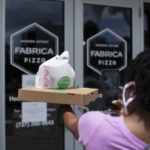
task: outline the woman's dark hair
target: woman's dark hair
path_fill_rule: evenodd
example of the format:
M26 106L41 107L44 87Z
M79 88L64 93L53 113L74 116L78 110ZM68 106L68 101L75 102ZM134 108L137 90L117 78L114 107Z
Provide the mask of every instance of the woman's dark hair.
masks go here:
M146 109L146 110L150 111L150 49L148 52L148 50L140 53L132 62L128 67L126 77L127 77L126 82L133 81L135 81L136 85L136 89L135 94L138 95L140 102L140 104L144 106Z

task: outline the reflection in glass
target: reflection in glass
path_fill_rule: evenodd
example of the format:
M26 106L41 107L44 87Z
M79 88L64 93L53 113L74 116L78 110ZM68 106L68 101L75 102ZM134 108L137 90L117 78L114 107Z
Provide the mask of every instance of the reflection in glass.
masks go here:
M127 63L129 63L132 57L132 9L130 8L117 7L89 4L84 4L84 42L85 40L87 44L87 40L104 30L109 29L122 38L127 44ZM101 75L96 72L92 69L87 66L87 45L86 45L84 45L84 86L87 87L92 87L97 88L99 89L99 93L104 93L106 90L106 86L107 86L104 82L103 75ZM106 34L105 37L107 40L107 42L105 41L101 42L105 45L106 43L108 48L108 45L113 43L115 39L115 38L108 34ZM93 57L93 61L89 63L91 64L98 69L100 69L95 65L96 61ZM123 71L120 72L121 83L123 83L123 77L122 73ZM94 47L90 46L91 50L99 50ZM101 70L106 69L110 69L111 71L111 66L107 67L107 66ZM102 49L105 51L107 49L106 46ZM122 63L122 60L118 61L118 62ZM121 49L119 50L123 49L123 44ZM114 43L118 43L118 41ZM106 62L102 62L103 64ZM113 71L112 69L112 73L113 75ZM94 39L93 42L94 44Z
M56 108L51 104L47 104L47 122L44 123L40 122L31 123L33 122L22 123L21 104L18 100L18 90L22 85L22 77L25 73L14 66L10 65L10 37L11 35L32 24L36 23L44 28L49 31L58 36L59 40L59 45L58 49L61 54L64 49L64 1L32 0L6 0L6 14L5 47L6 81L5 79L6 93L6 150L46 150L50 149L57 150L64 150L64 129L62 121L57 118L58 112ZM23 47L33 48L42 47L46 48L53 47L55 42L53 38L50 39L49 36L40 30L34 27L28 32L13 37L15 43L14 45L15 49L17 46L16 53L15 62L28 69L34 74L38 71L38 66L42 63L43 59L50 59L51 55L47 55L47 57L39 53L35 57L35 54L26 54L26 56L23 54L18 54L18 48ZM37 58L36 62L32 60L28 59L28 63L26 63L22 60L26 57L29 58ZM41 43L37 43L37 41L43 41L47 42L47 44ZM30 40L30 43L26 44L25 40ZM39 63L39 57L41 61ZM31 42L36 42L36 44ZM48 44L50 43L53 45Z

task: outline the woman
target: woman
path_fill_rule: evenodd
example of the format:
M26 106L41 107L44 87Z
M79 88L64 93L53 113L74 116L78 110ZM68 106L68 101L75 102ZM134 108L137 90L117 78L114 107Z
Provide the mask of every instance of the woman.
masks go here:
M66 105L62 105L61 108L63 115L64 122L67 127L74 135L77 138L78 142L84 145L86 150L140 150L144 148L150 141L150 51L144 51L137 56L129 67L129 71L126 76L127 76L127 80L123 90L123 97L124 111L123 115L119 116L112 116L108 114L104 114L99 111L94 111L88 112L83 115L78 119L76 115L73 112L70 106ZM121 101L114 101L113 103L117 105ZM109 111L114 111L110 109ZM122 110L119 111L122 112Z

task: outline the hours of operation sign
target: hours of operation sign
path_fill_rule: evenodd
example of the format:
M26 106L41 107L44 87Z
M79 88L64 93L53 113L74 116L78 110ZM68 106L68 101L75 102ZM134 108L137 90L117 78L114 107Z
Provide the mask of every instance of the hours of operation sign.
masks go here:
M99 74L104 70L110 69L113 70L117 70L121 71L123 69L127 66L127 42L121 37L111 30L109 29L104 29L104 30L91 37L87 40L87 66Z
M11 35L10 44L10 49L11 53L10 57L11 64L17 68L25 73L30 74L35 74L37 71L40 64L58 54L58 37L54 34L46 29L40 25L36 23L34 23L16 32Z

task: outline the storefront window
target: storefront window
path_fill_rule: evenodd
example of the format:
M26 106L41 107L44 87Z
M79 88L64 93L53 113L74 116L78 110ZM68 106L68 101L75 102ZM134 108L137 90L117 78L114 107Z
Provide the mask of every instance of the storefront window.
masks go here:
M38 103L20 102L18 99L18 89L22 87L34 85L35 74L38 70L39 65L43 62L52 57L56 54L64 51L64 2L62 1L29 0L6 0L6 19L5 56L5 60L6 68L5 72L6 78L5 82L6 104L6 150L46 150L50 149L57 150L64 150L64 127L62 121L58 117L58 112L56 108L51 104L43 103Z
M122 72L126 67L132 58L132 9L128 8L108 6L89 4L84 4L84 61L84 87L91 87L98 88L100 96L107 92L111 92L112 95L114 89L117 89L118 85L123 83L123 79ZM97 106L101 106L98 103ZM107 106L107 102L105 102L105 103Z

